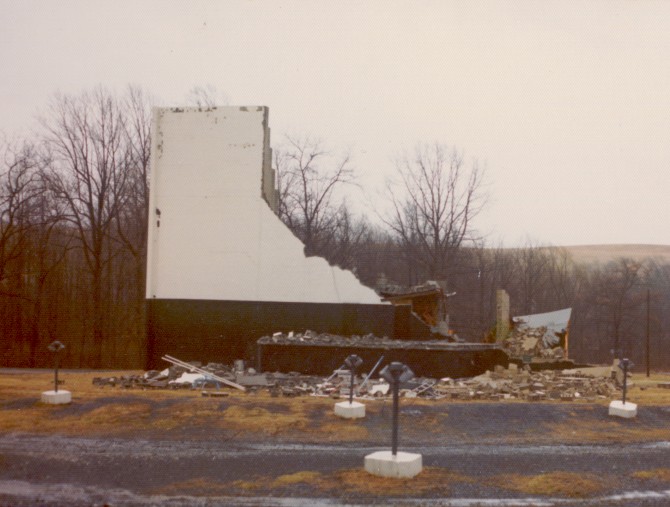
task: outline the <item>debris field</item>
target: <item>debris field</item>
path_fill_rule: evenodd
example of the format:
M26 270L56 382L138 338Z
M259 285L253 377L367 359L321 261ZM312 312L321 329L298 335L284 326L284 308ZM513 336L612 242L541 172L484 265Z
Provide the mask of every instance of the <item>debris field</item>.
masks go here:
M558 337L554 338L553 333L546 327L531 328L515 327L503 341L503 349L512 357L517 357L529 356L546 359L565 359L565 349L558 344Z
M615 378L598 377L571 371L549 370L534 372L527 367L521 368L511 362L509 367L497 366L493 370L472 378L455 379L449 378L434 379L426 378L415 378L401 385L400 395L409 398L466 400L517 400L536 401L555 400L572 401L583 400L589 402L617 397L620 389ZM349 396L351 381L350 372L344 368L336 370L327 378L292 372L260 372L248 367L240 360L231 366L218 363L209 363L205 365L195 361L171 366L162 371L152 370L138 375L99 377L93 378L93 384L102 387L110 386L131 389L201 389L204 396L226 396L230 390L217 377L244 387L247 392L266 390L273 396L293 397L306 395L331 397L336 399ZM390 385L378 376L378 370L354 376L354 397L358 399L384 398L391 395Z

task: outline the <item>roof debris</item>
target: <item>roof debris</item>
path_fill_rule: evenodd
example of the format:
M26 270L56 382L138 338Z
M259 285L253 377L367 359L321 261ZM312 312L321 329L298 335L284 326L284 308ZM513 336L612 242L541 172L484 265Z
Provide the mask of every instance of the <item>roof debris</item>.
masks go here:
M524 356L528 356L545 359L553 359L558 360L567 359L567 345L566 341L571 313L571 308L551 312L517 317L512 318L514 326L510 333L503 341L503 347L510 357L520 358Z

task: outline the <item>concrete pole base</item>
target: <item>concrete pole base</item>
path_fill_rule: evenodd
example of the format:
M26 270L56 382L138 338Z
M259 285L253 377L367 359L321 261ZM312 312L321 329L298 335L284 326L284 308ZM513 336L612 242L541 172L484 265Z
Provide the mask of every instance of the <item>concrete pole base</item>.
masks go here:
M42 392L41 397L41 402L48 404L67 404L71 403L71 393L66 390L59 390L58 392L51 390L53 391L48 391Z
M629 402L624 403L619 400L615 400L610 403L609 408L609 415L614 416L626 418L632 418L636 417L637 413L637 404Z
M422 455L413 453L397 452L396 456L393 456L391 451L379 451L365 456L364 465L366 471L371 474L382 477L399 478L411 478L419 474L422 470Z
M365 405L361 403L353 401L351 404L347 401L343 402L335 403L334 413L338 416L342 418L350 419L365 418Z

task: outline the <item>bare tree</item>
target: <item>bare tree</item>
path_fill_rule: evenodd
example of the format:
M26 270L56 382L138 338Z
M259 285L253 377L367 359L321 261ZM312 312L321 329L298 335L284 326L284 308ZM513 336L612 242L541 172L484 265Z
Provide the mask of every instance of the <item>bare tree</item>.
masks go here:
M44 317L45 308L63 308L65 296L61 289L58 297L46 298L47 286L56 271L64 262L69 251L73 236L70 231L61 227L64 214L62 206L54 199L43 178L40 184L44 190L36 197L35 216L35 225L31 232L30 255L30 285L26 293L31 306L29 339L29 363L32 368L41 364L40 357L46 355L46 344L57 336L48 329L53 329L54 323ZM59 315L65 315L66 311L56 310Z
M100 87L91 92L85 92L78 96L56 95L46 118L42 120L44 131L43 141L49 152L51 161L47 176L48 183L55 196L67 209L65 219L75 228L91 282L92 329L94 357L93 365L101 365L102 349L108 334L108 313L105 306L106 298L104 279L108 265L115 252L110 242L114 225L122 208L127 204L127 191L132 154L127 148L126 137L126 121L121 104L111 93Z
M51 199L43 178L42 167L43 161L31 144L23 143L18 149L5 144L3 150L2 165L0 171L0 295L11 308L12 317L5 316L2 322L11 324L12 330L6 330L5 337L14 336L14 345L28 344L27 366L36 366L36 358L42 332L42 310L44 306L44 292L48 277L64 257L65 248L56 247L52 235L61 217L58 208ZM22 364L26 364L25 360L17 358Z
M338 228L338 217L342 217L344 202L336 197L336 191L340 186L354 183L354 174L349 155L335 157L325 149L322 142L308 137L287 137L287 145L275 150L275 165L277 172L277 183L279 194L279 216L305 245L305 255L323 255L327 250L327 245Z
M126 185L114 188L121 194L115 197L121 204L115 222L115 233L112 238L121 245L123 250L116 261L115 272L110 278L115 280L115 300L122 303L118 305L119 313L124 316L120 319L119 334L121 338L121 346L140 358L144 358L145 328L145 301L146 255L148 224L149 181L151 142L151 113L150 108L153 98L145 91L137 87L129 86L120 104L124 118L124 148L127 152L127 161L124 170L126 174Z
M228 97L224 94L219 92L215 85L209 84L205 86L197 85L190 89L186 97L187 103L192 106L205 109L206 108L212 108L221 105L227 105L229 101Z
M607 320L609 335L612 340L614 354L621 358L623 353L629 353L630 341L622 344L622 338L630 333L637 320L635 316L643 299L636 289L641 281L642 267L641 263L628 258L621 258L606 265L604 269L595 271L594 275L597 281L598 287L596 303L601 307Z
M420 265L424 274L432 279L447 280L450 264L462 244L472 233L472 221L482 208L485 200L482 187L483 172L476 163L466 166L460 153L441 144L435 143L431 145L417 145L411 158L407 153L396 161L397 181L387 183L387 193L392 205L392 211L383 218L405 250L408 259Z
M650 346L650 360L651 368L667 368L670 364L670 322L670 264L653 259L648 261L645 267L643 284L646 288L643 323L639 328L644 330L644 337L645 346L640 346L639 349L646 349L647 338Z
M128 154L125 168L127 185L115 187L114 191L122 191L122 195L116 196L119 201L124 203L120 210L116 223L118 236L134 257L139 259L145 255L148 213L150 155L151 145L151 117L150 106L151 98L142 89L135 87L129 87L121 107L124 117L123 133L125 146Z
M517 274L516 281L518 285L518 293L516 298L517 304L515 305L519 314L528 314L537 313L544 310L542 303L542 298L547 289L549 272L551 265L551 257L548 248L534 244L530 239L523 248L515 250L514 260L517 268Z
M17 149L3 142L0 172L0 291L7 293L10 284L8 278L10 265L25 258L26 243L29 238L28 232L34 226L33 215L34 200L42 192L42 188L39 184L39 173L37 169L37 159L31 146L26 144ZM21 276L20 269L13 274Z
M0 161L0 335L4 338L0 342L0 350L5 357L13 355L14 350L21 347L25 339L26 311L27 302L26 295L26 280L29 269L29 259L30 233L34 223L33 209L35 196L39 193L36 177L35 160L30 147L24 145L17 148L3 142Z
M580 275L580 270L573 260L569 252L565 248L553 247L550 250L550 267L548 284L549 288L554 296L557 306L562 307L570 306L574 303L579 287Z
M363 261L364 251L369 243L373 236L373 229L369 222L363 217L355 217L344 202L339 209L336 218L335 227L332 235L329 235L330 241L323 242L322 249L327 260L331 263L345 269L351 269L357 272L359 264Z

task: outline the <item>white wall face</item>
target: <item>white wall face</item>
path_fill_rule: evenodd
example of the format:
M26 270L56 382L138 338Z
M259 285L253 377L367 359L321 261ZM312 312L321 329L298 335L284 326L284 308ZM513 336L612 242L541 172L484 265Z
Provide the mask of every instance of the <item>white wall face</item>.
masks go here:
M297 302L380 304L380 298L373 290L362 285L351 272L330 266L323 258L304 256L303 245L271 210L261 194L264 147L267 162L268 148L267 107L222 107L209 110L188 109L156 109L154 113L147 283L147 298Z

